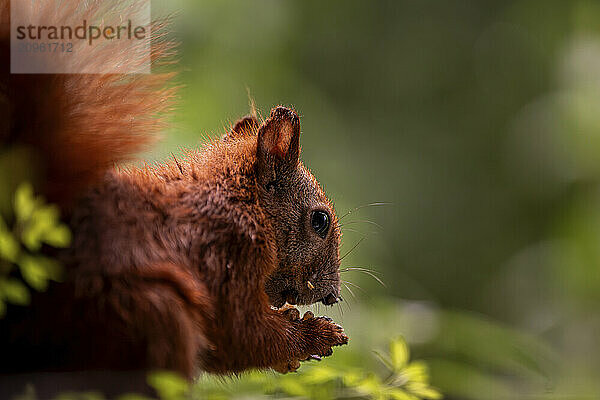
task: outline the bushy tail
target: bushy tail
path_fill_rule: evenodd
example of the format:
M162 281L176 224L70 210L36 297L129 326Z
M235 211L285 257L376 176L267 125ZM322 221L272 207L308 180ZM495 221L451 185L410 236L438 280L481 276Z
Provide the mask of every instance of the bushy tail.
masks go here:
M0 152L4 146L25 145L31 148L35 153L43 172L42 191L50 201L66 205L86 187L102 176L113 164L130 158L154 141L157 134L165 126L165 112L171 108L175 90L168 82L173 76L169 73L139 74L10 74L10 19L9 0L0 0ZM161 25L155 23L152 27L152 58L153 64L171 56L173 44L162 37ZM133 64L140 61L133 59L129 60L103 52L99 46L85 63L129 62Z

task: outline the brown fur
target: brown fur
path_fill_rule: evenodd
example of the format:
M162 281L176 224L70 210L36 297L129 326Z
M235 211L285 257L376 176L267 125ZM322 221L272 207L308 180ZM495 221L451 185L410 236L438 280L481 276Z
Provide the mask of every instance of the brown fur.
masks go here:
M128 158L150 139L161 123L155 116L166 108L173 90L161 88L168 76L44 75L11 75L4 69L2 93L9 107L10 127L1 137L5 144L24 142L38 149L47 172L46 194L67 209L74 240L70 248L56 255L66 267L66 280L35 296L31 306L24 309L10 308L6 318L0 322L0 371L87 369L172 369L191 377L199 369L219 373L230 373L252 368L272 368L284 372L298 368L300 359L331 355L331 348L348 342L342 328L327 318L307 314L300 320L297 310L276 310L285 303L309 304L339 297L339 229L333 208L315 179L299 160L299 118L293 110L277 106L262 125L250 116L239 122L226 137L172 161L151 167L111 169L110 164ZM331 225L323 238L311 229L311 214L316 210L328 213ZM2 55L6 69L7 39L2 37ZM110 102L117 95L123 102Z

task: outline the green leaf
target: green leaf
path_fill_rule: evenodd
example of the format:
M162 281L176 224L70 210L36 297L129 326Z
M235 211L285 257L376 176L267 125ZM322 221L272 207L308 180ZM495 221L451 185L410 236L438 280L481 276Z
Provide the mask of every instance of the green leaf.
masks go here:
M399 388L393 388L388 391L387 392L388 396L395 400L419 400L418 398L411 394L410 394L403 390Z
M41 237L43 232L39 230L35 229L30 225L22 229L21 236L21 240L27 249L33 252L39 251L41 247Z
M39 262L38 258L31 256L27 255L22 257L19 261L19 266L23 277L26 282L33 288L39 291L45 290L48 284L49 276L43 264Z
M399 371L406 366L409 359L409 349L405 341L402 337L398 337L390 343L390 356L392 365L395 371Z
M307 397L310 395L309 386L304 384L293 377L291 378L284 377L280 379L279 384L280 389L287 394L292 396Z
M365 394L373 396L377 396L381 394L383 388L381 382L377 376L371 373L367 377L360 382L355 388L359 391Z
M62 269L59 263L52 259L46 257L25 255L19 261L19 266L24 279L30 286L39 291L44 291L47 287L49 280L61 281Z
M15 304L21 305L25 305L29 304L30 300L30 295L28 290L24 284L20 281L16 279L9 279L7 280L0 280L0 297L4 298L9 302Z
M418 396L423 399L433 400L437 400L442 398L441 393L435 389L432 388L425 384L416 382L412 382L407 385L407 389L412 393Z
M177 373L166 371L156 371L149 374L147 380L149 385L154 388L162 400L170 400L183 399L189 390L189 385L187 381Z
M20 251L20 246L16 239L13 237L12 233L8 231L0 230L0 257L4 259L13 263L17 261Z
M425 383L429 382L429 374L427 365L422 361L414 361L401 371L401 375L409 382L416 382Z
M33 188L31 184L25 182L19 185L15 192L14 201L14 207L16 216L18 221L21 222L27 221L31 216L33 212L36 207L36 202L35 198L33 194Z
M378 351L377 350L373 350L373 352L377 357L385 366L391 370L394 370L394 367L390 359L386 356L382 354Z
M349 371L344 373L342 379L343 377L343 381L344 385L348 387L352 387L358 385L363 378L364 374L357 370L353 370L355 371Z
M40 249L42 241L46 234L52 230L58 225L60 213L58 207L54 205L47 205L37 208L31 215L31 217L23 230L21 238L26 247L31 251L37 251Z
M269 378L264 372L256 371L251 371L247 376L248 381L252 383L259 384L265 384L268 382Z
M199 397L201 398L205 398L208 400L227 400L231 398L231 395L230 395L223 393L210 393L205 397Z
M435 400L442 399L443 397L442 393L436 389L432 388L433 387L429 387L424 389L419 393L418 393L422 398L427 399Z
M6 310L6 305L2 298L0 298L0 319L5 316Z
M71 233L68 227L63 224L57 226L50 229L43 234L43 241L48 244L54 247L61 248L68 247L71 241Z
M340 377L340 373L334 369L330 367L326 366L315 366L310 369L299 376L302 381L308 384L320 384L334 380Z

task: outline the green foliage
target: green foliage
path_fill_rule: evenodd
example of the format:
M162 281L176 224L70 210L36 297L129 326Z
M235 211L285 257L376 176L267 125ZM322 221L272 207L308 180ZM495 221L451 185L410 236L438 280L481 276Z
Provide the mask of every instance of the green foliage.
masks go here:
M60 222L60 214L57 206L45 203L44 198L34 195L33 188L29 183L22 183L15 192L13 202L13 215L8 216L13 222L11 227L0 215L0 317L4 315L6 308L6 303L25 305L29 304L30 298L29 290L25 283L36 291L44 291L47 287L50 280L59 281L61 277L61 266L57 261L39 254L43 244L58 248L68 247L72 238L68 227ZM17 270L23 280L15 277Z
M147 382L156 392L160 400L208 399L213 400L226 400L238 398L273 399L277 398L327 400L350 398L359 399L388 400L437 400L443 397L439 391L429 385L429 375L427 365L422 361L410 361L408 346L402 336L390 341L388 354L379 355L386 366L387 376L384 378L367 369L362 365L348 365L342 368L332 366L325 362L314 364L304 364L297 373L282 375L263 372L252 372L234 379L203 376L193 385L176 373L168 371L154 371L148 375ZM104 396L97 392L67 392L60 395L53 400L105 400ZM116 400L152 400L148 396L132 393L119 395ZM21 399L36 400L35 389L29 385Z
M303 365L297 373L280 376L258 372L252 373L236 382L237 390L232 390L231 385L225 386L211 378L203 378L194 386L193 391L199 398L222 399L232 399L250 393L261 394L266 398L303 398L321 400L344 398L355 398L381 400L387 399L398 400L434 400L442 398L441 392L429 385L429 375L427 365L422 361L410 361L410 353L406 342L401 336L390 342L389 351L385 354L378 354L385 367L386 373L383 377L367 369L362 365L348 365L337 367L325 362Z
M30 296L28 291L24 284L19 280L14 278L5 279L0 282L0 292L5 299L9 302L15 304L21 305L25 305L29 304Z
M155 389L161 400L177 400L185 398L189 392L190 387L187 381L176 373L165 371L158 371L151 373L148 377L148 384Z

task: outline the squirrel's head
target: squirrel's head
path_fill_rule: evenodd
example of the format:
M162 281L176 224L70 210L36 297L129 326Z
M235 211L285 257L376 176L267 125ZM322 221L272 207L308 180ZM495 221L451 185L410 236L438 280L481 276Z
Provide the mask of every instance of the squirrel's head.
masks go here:
M299 116L292 110L281 106L273 109L268 119L260 127L255 118L247 117L237 123L232 132L257 131L257 139L255 171L260 203L271 223L276 241L278 266L265 282L265 290L273 306L280 307L287 302L291 304L309 304L321 302L327 305L337 303L340 293L339 249L340 241L340 231L333 207L315 178L299 160L300 147L299 142L300 131Z

